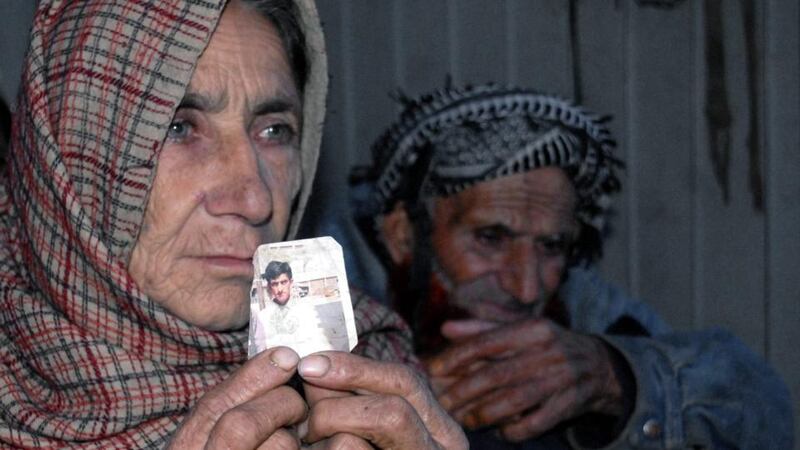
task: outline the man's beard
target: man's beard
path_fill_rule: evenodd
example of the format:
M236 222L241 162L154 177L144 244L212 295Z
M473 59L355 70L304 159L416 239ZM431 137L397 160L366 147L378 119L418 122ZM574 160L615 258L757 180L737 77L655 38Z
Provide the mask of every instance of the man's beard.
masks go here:
M455 308L466 311L469 318L504 323L508 323L527 318L541 317L545 307L549 299L541 289L536 301L529 304L525 304L503 290L496 284L496 277L486 276L461 284L456 284L442 269L436 257L432 261L431 286L440 286L445 294L450 305Z
M523 303L497 286L495 277L488 276L460 284L455 283L444 271L436 256L430 257L427 275L420 273L407 277L395 301L398 309L413 328L417 353L423 356L438 353L447 346L448 341L441 333L442 324L449 320L476 319L501 323L509 323L524 319L548 317L566 326L566 312L559 301L555 301L556 295L547 296L543 290L536 301L530 304Z

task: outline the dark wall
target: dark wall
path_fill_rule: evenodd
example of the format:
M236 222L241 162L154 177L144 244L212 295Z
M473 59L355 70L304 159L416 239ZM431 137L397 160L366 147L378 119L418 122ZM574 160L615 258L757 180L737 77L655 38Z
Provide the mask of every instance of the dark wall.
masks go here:
M32 0L2 0L0 4L0 56L0 97L11 103L15 98L24 54L27 49L28 36L36 2Z

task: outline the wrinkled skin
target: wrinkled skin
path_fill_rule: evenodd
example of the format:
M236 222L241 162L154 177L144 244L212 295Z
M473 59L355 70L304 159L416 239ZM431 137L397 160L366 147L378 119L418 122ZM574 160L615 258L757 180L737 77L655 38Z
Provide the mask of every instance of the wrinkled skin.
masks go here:
M468 443L460 428L438 403L422 378L408 366L378 362L343 352L323 352L308 356L299 363L298 370L305 383L305 392L311 406L309 417L300 428L305 443L317 443L314 448L449 449L468 449ZM336 447L339 438L349 445ZM331 438L323 442L319 440Z
M486 321L464 321L447 323L445 333L455 344L429 361L428 367L441 403L465 427L472 429L497 425L506 439L513 441L521 441L540 435L565 420L577 417L588 412L597 412L613 416L622 413L621 403L618 399L622 393L615 377L607 348L596 338L569 331L546 319L529 319L502 326Z
M299 148L301 103L281 41L273 26L263 17L234 1L225 11L209 44L199 60L186 94L172 121L161 153L140 236L132 253L129 271L142 290L172 313L192 324L212 330L227 330L242 328L249 319L248 296L253 276L252 256L259 244L281 240L286 234L292 201L299 191L301 176Z
M253 275L252 256L258 244L280 240L285 236L292 202L300 188L299 144L301 104L282 45L272 23L236 0L229 2L192 78L186 94L171 123L150 195L142 231L132 254L129 272L146 295L186 322L211 330L240 329L248 320L248 295ZM280 346L261 353L233 372L227 379L204 394L172 437L170 449L300 449L302 437L319 448L367 448L368 443L399 449L463 449L467 444L459 426L443 411L425 385L403 366L371 361L344 353L308 356L302 363L295 351ZM287 382L297 372L316 390L309 405Z
M570 243L576 238L578 226L574 217L575 193L566 174L560 168L540 168L529 172L483 182L452 196L434 199L432 211L432 247L436 258L432 292L445 292L450 306L461 312L458 319L445 320L438 331L445 340L445 348L421 348L434 389L441 404L466 428L496 427L507 440L520 441L538 436L564 421L591 411L614 416L622 413L622 391L614 371L609 350L598 338L573 332L560 326L546 315L546 309L552 305L565 272ZM404 209L401 205L385 217L383 230L389 252L398 268L411 262L415 236Z
M409 367L374 361L344 352L322 352L300 359L294 351L285 347L277 347L263 352L247 362L228 379L204 395L173 437L170 449L297 449L302 448L325 449L467 449L467 442L460 428L439 405L422 380ZM296 391L285 384L297 372L304 381L308 405Z

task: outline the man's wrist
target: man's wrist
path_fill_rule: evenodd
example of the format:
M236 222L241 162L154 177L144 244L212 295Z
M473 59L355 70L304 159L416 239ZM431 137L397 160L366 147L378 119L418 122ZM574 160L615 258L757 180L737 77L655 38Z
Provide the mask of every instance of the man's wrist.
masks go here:
M608 361L607 382L605 389L606 395L598 412L616 417L622 418L623 424L630 415L635 405L636 395L636 384L634 375L632 369L622 354L604 340L598 337L594 337L600 344L607 361Z
M607 445L616 439L625 428L634 409L636 401L636 383L634 374L627 361L619 351L599 337L591 336L598 344L598 350L607 363L604 377L606 382L593 412L586 414L577 420L571 429L572 437L581 447L590 448L600 448Z
M632 369L623 355L615 348L603 340L603 345L608 352L617 385L619 386L619 399L618 406L621 408L618 415L622 420L623 425L626 422L632 413L636 402L636 380Z

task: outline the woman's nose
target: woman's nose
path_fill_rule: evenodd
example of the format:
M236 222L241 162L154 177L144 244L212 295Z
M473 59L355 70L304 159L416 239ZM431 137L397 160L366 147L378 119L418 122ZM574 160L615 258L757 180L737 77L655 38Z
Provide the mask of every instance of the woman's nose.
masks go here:
M262 167L255 149L246 133L242 132L228 135L220 139L218 153L218 171L208 183L214 183L207 192L206 207L209 213L213 215L238 215L252 224L258 224L267 221L273 212L272 195L266 178L266 168Z

